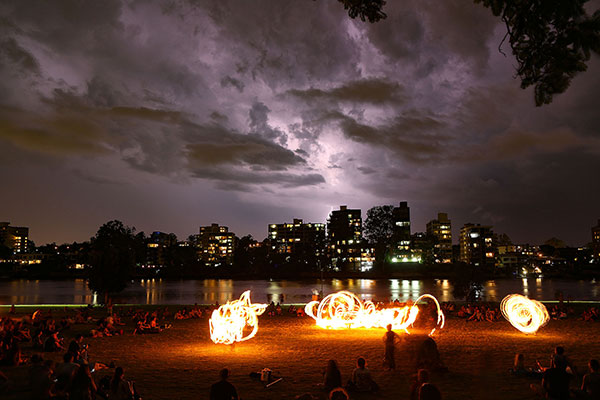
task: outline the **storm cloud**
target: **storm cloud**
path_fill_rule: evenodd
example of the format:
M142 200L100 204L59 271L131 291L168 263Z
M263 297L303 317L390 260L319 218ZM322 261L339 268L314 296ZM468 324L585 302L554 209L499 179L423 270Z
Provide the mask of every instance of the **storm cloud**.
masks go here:
M568 91L546 107L535 108L531 90L521 90L514 76L515 59L498 51L505 27L483 6L459 0L412 0L385 4L388 19L372 24L350 19L341 5L334 1L160 1L148 3L124 0L80 1L10 0L0 4L0 174L5 190L22 196L5 196L4 218L18 225L31 226L31 236L38 242L84 240L104 221L118 217L139 229L172 231L184 237L197 230L197 226L220 221L242 236L248 232L261 239L266 235L266 224L299 218L322 223L332 208L344 203L361 209L408 200L417 231L440 212L449 212L456 233L464 222L486 223L517 241L538 243L554 235L574 245L589 242L589 228L597 220L600 190L592 171L599 171L600 116L597 112L600 61L593 57L587 72L576 77Z

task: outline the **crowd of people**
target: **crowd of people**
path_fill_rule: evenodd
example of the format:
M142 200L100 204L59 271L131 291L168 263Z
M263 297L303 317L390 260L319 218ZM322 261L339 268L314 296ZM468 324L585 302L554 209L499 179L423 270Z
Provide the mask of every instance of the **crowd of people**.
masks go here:
M105 399L131 400L135 398L140 398L135 390L133 383L125 380L122 368L97 362L91 363L89 358L88 347L84 342L84 335L80 333L72 335L72 339L67 345L65 335L74 325L86 323L95 325L89 332L90 337L111 336L124 333L119 327L123 325L119 316L115 314L93 320L87 307L74 310L65 309L65 315L57 321L52 315L51 310L37 310L30 316L26 315L17 317L13 306L8 314L0 319L0 365L13 366L25 365L28 370L28 385L32 399L78 400ZM0 393L7 389L10 383L6 375L0 373ZM23 355L21 348L26 342L33 352L30 357ZM98 375L98 371L107 370L115 367L113 376L106 375L102 378ZM56 363L52 354L62 352L62 362Z
M550 358L550 364L546 367L538 360L531 366L527 368L524 354L520 353L516 354L513 367L509 370L514 376L532 378L542 381L539 383L534 383L530 384L530 388L537 396L555 400L566 400L571 398L585 400L595 400L600 399L600 364L597 359L591 359L588 363L588 372L583 374L581 387L576 389L570 389L570 381L576 377L582 375L577 368L566 354L565 349L561 346L557 346Z
M108 315L94 318L89 307L66 309L61 318L54 318L50 309L37 310L30 316L15 317L14 306L7 316L0 318L0 365L9 366L27 365L29 384L33 398L75 399L139 399L134 383L125 379L123 368L97 362L91 363L83 334L69 335L63 334L79 324L90 324L94 326L86 336L101 337L124 334L125 320L131 321L135 327L132 334L159 333L171 327L172 320L193 319L207 317L219 304L209 306L188 306L171 313L167 306L152 310L129 308L116 312L110 307ZM540 380L530 385L533 395L558 400L573 398L585 400L600 399L600 364L595 358L588 362L589 372L580 374L562 347L557 347L547 367L537 360L528 367L523 353L517 354L510 372L514 376ZM380 388L373 378L365 357L358 357L348 380L344 382L336 360L329 360L323 372L323 381L318 384L331 400L348 400L356 393L378 393ZM410 388L410 400L442 399L441 391L431 381L431 373L448 371L441 361L434 339L427 338L413 349L415 372ZM440 304L446 316L473 321L495 322L503 318L497 305L483 303L458 305L450 301ZM404 336L397 335L389 325L382 339L384 345L383 370L395 370L395 348L406 340ZM237 389L229 382L229 370L223 369L220 373L220 381L211 387L210 400L238 399ZM304 308L271 302L266 309L266 316L304 316ZM559 319L578 317L572 308L562 305L547 307L552 318ZM595 306L584 310L579 320L598 321L600 312ZM396 302L376 303L376 307L404 307L413 304ZM33 353L29 358L21 352L22 343L31 342ZM0 394L9 384L9 379L0 372ZM576 377L582 378L582 385L576 389L570 389L569 382ZM52 357L45 358L44 354L62 352L62 362L56 363ZM308 393L297 397L301 400L317 398ZM426 314L431 304L420 309ZM66 336L73 337L67 344Z

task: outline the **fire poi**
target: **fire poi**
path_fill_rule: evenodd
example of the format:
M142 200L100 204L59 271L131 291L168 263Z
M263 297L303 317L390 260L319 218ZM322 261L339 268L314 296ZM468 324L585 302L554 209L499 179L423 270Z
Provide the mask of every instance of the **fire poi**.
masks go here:
M531 299L519 294L512 294L505 297L500 304L500 308L503 315L513 326L522 332L527 333L534 333L549 321L549 315L547 309L541 302Z
M241 295L239 300L235 300L219 307L218 309L213 312L209 321L211 340L215 343L222 343L228 345L250 339L255 336L258 330L258 316L262 314L267 309L267 304L252 304L250 300L250 289ZM245 334L244 331L250 328L252 329L250 333Z
M378 310L372 301L362 301L353 293L346 291L341 291L327 296L321 301L311 301L305 307L305 313L316 320L317 326L327 329L354 328L384 328L391 323L393 329L400 329L409 334L408 328L416 321L419 311L417 304L420 300L427 298L432 299L437 308L437 324L428 335L433 334L437 328L443 328L445 321L445 317L436 298L430 294L421 295L412 306L388 308Z

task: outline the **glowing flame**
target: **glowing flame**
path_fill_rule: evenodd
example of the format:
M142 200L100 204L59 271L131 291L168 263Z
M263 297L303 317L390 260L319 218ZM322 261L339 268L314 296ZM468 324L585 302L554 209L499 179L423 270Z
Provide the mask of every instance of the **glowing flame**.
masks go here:
M354 328L384 328L391 323L393 329L401 329L408 333L408 327L414 323L418 315L419 311L417 304L421 299L428 298L433 300L437 308L437 324L428 335L432 335L438 327L443 328L445 321L445 317L436 298L428 294L420 296L412 306L389 308L377 310L374 303L370 301L363 302L353 293L346 291L342 291L326 296L321 302L315 301L309 302L305 307L305 313L316 320L317 326L327 329Z
M209 321L211 340L215 343L232 344L250 339L255 336L258 330L258 316L265 311L267 304L252 304L250 301L250 289L241 295L239 300L235 300L219 307L218 309L213 312ZM252 331L248 334L244 335L244 330L246 326L251 327Z
M500 308L503 315L513 326L522 332L527 333L534 333L549 321L549 315L545 306L540 302L518 294L512 294L505 297L500 304Z

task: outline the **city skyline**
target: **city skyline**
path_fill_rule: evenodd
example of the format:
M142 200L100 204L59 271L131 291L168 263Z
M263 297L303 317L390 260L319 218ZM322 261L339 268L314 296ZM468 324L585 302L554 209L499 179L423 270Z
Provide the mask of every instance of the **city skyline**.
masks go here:
M555 96L552 104L535 108L532 88L522 90L514 76L515 61L508 45L498 52L506 28L488 9L471 2L405 1L385 4L388 19L372 24L350 19L339 2L185 2L141 4L113 0L96 3L9 1L0 6L0 26L4 39L0 44L0 140L1 220L28 227L35 243L87 241L105 221L116 219L147 233L158 230L184 237L215 221L242 235L249 233L261 241L267 234L267 225L295 219L322 223L341 203L365 211L374 206L409 201L413 231L425 231L425 224L444 211L452 218L454 239L465 222L492 226L518 243L540 243L554 236L575 247L590 242L590 229L600 216L599 133L600 62L594 53L585 72L576 75L566 93Z
M147 230L128 224L127 221L121 221L125 225L135 228L135 232L144 232L148 238L154 233L175 234L178 240L185 241L189 236L202 234L202 230L208 228L212 225L225 227L238 238L249 235L259 242L270 238L272 229L276 226L284 226L298 223L326 226L333 212L348 209L352 211L357 209L346 205L338 205L337 209L332 209L325 220L319 221L305 220L301 218L293 218L286 220L265 222L262 226L265 233L256 235L251 232L239 232L235 228L223 223L216 221L196 225L196 230L187 232L182 230L183 233L152 228ZM446 212L440 212L435 216L429 219L422 228L413 222L412 215L408 217L410 234L424 234L431 230L430 225L440 223L437 218L441 216L446 219L447 224L452 221L450 232L451 244L457 245L463 229L470 225L487 225L476 221L469 221L465 222L455 221ZM597 233L600 223L599 218L597 227L592 225L587 229L588 235L588 240L581 243L571 244L558 235L550 236L539 242L529 241L516 241L509 235L513 244L541 245L550 240L558 240L563 242L569 247L584 247L591 244L593 240L597 240ZM28 229L29 234L28 239L33 241L38 246L53 243L58 245L89 241L95 234L100 225L86 238L81 240L61 241L52 240L39 243L31 233L35 231L29 225L23 228ZM21 225L13 223L5 218L3 223L19 229ZM493 225L489 225L496 235L503 235L508 233L499 231ZM363 224L367 217L366 210L360 209ZM400 207L406 206L408 202L399 202ZM436 236L440 233L432 229ZM392 204L393 208L399 206ZM108 222L104 221L101 225Z

